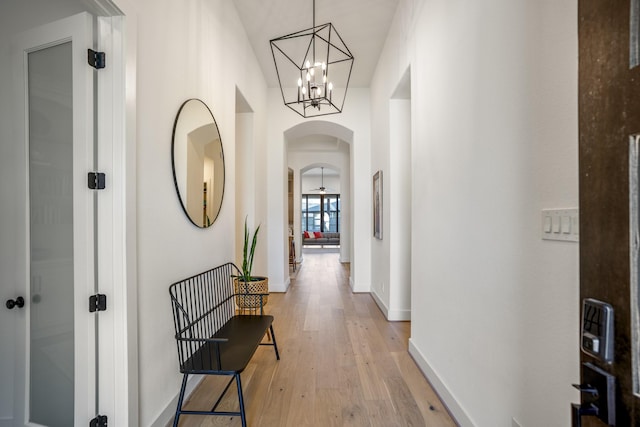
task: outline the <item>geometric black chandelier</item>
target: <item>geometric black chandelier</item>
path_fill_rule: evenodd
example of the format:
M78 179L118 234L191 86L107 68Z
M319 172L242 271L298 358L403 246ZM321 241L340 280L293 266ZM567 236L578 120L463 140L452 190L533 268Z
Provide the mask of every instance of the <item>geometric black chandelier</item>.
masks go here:
M313 0L313 27L270 40L271 48L284 104L305 118L338 113L342 111L351 74L354 58L335 28L331 23L315 26L315 0Z

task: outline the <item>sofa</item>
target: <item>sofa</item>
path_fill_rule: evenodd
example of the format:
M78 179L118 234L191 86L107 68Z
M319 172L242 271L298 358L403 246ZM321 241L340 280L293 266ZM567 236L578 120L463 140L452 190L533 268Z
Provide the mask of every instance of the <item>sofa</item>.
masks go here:
M335 245L340 245L340 232L304 232L302 236L302 246L312 246Z

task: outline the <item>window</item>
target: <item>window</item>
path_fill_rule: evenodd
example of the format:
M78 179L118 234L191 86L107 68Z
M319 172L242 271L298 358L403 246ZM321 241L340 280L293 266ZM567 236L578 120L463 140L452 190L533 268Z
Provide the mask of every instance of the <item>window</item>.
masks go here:
M340 195L328 195L302 194L302 205L301 226L303 231L339 232L340 214Z

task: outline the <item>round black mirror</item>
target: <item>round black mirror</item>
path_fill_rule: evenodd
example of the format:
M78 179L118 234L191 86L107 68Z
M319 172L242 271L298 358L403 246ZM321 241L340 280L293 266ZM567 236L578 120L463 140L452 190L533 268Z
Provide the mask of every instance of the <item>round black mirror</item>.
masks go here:
M212 113L205 103L198 99L189 99L183 103L178 112L174 125L172 147L172 163L174 180L177 193L183 209L190 221L198 227L205 228L213 224L221 209L224 192L225 173L223 149L219 131Z

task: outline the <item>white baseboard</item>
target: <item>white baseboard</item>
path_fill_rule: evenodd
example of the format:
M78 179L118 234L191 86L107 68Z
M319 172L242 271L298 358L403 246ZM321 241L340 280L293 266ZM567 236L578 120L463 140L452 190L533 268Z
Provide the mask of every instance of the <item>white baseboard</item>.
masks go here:
M411 310L389 310L387 306L378 295L375 291L371 291L371 294L374 300L388 321L411 321Z
M350 277L349 282L351 289L353 293L370 293L371 291L371 287L372 286L368 285L363 286L362 283L357 283L352 279L354 278Z
M288 276L284 283L279 283L277 284L270 281L269 284L269 291L271 292L282 293L286 292L290 284L290 279Z
M409 341L409 352L418 366L451 414L459 426L464 427L474 427L475 425L464 409L462 408L453 395L428 362L421 351L418 349L410 338Z
M371 295L373 298L378 307L382 312L386 319L388 320L388 308L386 305L374 290L371 290Z
M390 310L388 316L388 320L391 321L410 321L411 319L411 310Z
M172 423L176 411L180 389L178 389L174 397L151 425L151 427L169 427ZM186 402L191 394L200 382L204 379L204 375L194 375L188 380L184 400Z

